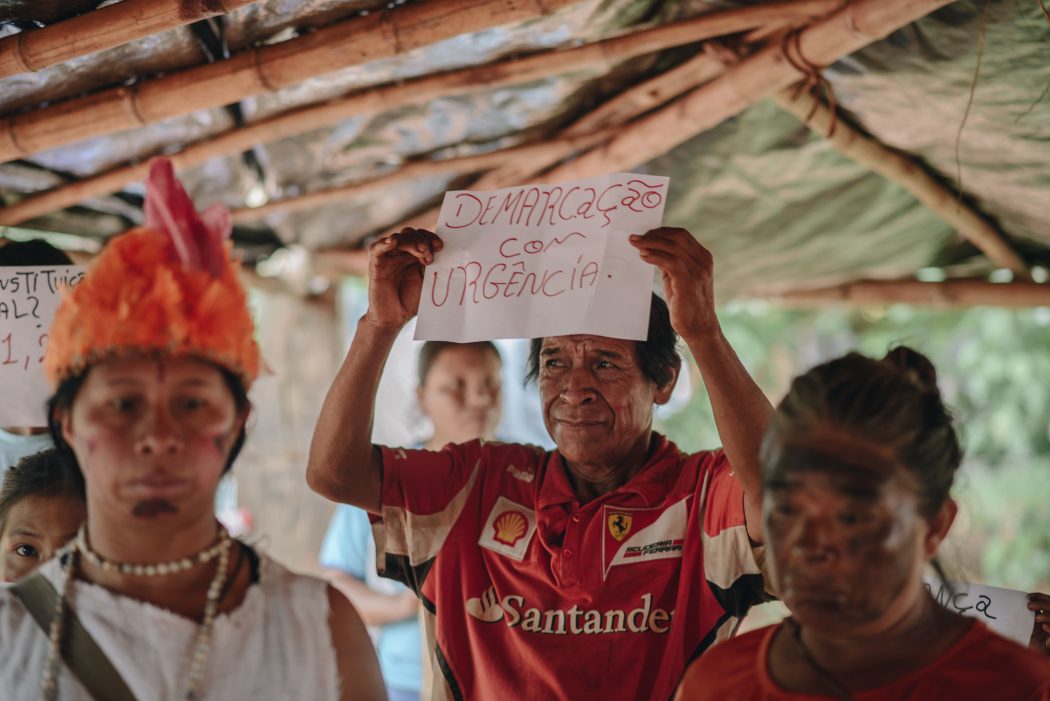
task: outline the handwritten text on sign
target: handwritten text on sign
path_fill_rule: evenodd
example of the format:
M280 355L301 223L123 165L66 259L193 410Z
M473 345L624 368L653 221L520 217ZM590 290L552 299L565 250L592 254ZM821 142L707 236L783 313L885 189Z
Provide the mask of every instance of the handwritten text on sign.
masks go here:
M661 224L669 178L628 174L615 174L558 185L530 185L489 192L452 190L445 196L436 232L445 246L426 269L415 338L464 342L500 338L527 338L582 333L637 340L646 338L653 270L627 241L630 234L640 234Z
M945 587L943 583L929 576L925 583L937 602L949 609L958 613L981 620L994 631L1023 645L1028 646L1033 629L1035 613L1027 608L1028 599L1025 593L1013 590L963 582L952 582L952 591Z
M43 406L50 393L50 388L44 377L42 365L49 329L60 300L60 289L77 284L83 276L83 268L79 266L36 266L32 267L0 267L0 388L0 426L45 426L47 422Z

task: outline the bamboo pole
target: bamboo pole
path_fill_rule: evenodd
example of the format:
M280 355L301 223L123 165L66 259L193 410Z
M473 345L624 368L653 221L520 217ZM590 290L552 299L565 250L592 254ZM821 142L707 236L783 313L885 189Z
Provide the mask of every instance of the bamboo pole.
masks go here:
M591 176L601 173L627 169L649 161L671 150L677 145L739 113L756 101L796 82L803 76L787 57L783 44L773 44L728 69L725 74L662 109L624 129L610 141L575 160L555 169L544 176L546 181L555 182ZM827 65L953 1L949 0L855 0L832 15L800 31L797 45L802 56L815 65Z
M562 137L576 137L602 128L603 138L595 142L591 147L607 141L614 133L610 126L618 128L656 106L713 78L724 71L723 63L713 57L701 54L677 67L628 89L577 120L562 132ZM477 190L493 190L526 183L570 156L570 149L564 148L558 150L539 152L532 157L511 159L502 166L482 175L470 188ZM392 229L399 230L406 227L434 229L441 207L433 207L395 225Z
M562 137L551 142L559 145L553 149L541 149L521 154L516 158L506 160L502 165L483 174L471 184L471 189L483 191L496 190L529 182L538 174L548 169L553 165L571 156L572 152L577 149L572 145L583 143L576 139ZM422 228L434 231L442 207L436 206L428 209L387 228L394 231L398 231L404 228ZM600 136L590 148L612 137L612 130L604 130L596 135Z
M471 184L471 189L484 191L495 190L520 184L527 182L535 176L571 155L571 149L564 147L554 150L538 151L516 159L483 174ZM435 230L441 207L437 206L428 209L388 228L394 231L398 231L404 228L421 228ZM602 132L605 139L611 136L610 132Z
M609 140L577 158L542 174L543 182L554 183L628 169L658 156L691 137L716 125L768 93L797 81L799 73L784 56L782 45L765 48L750 58L729 68L725 74L699 87L649 116L622 128ZM825 20L802 31L799 38L802 54L812 61L829 64L838 58L886 35L952 0L856 0ZM433 229L440 209L432 208L393 227L394 231L406 226ZM471 186L475 189L492 189L514 185L521 181L506 182L495 171ZM627 97L620 104L630 105L635 101ZM836 34L848 36L848 42Z
M325 73L410 51L451 37L547 15L579 1L575 0L446 0L442 2L422 2L354 18L281 43L250 49L224 60L179 71L130 86L114 88L5 119L0 128L0 163L68 143L142 126L199 110L220 107L266 91L274 91Z
M476 155L438 160L422 160L410 162L387 174L335 188L310 193L297 197L274 201L258 207L237 209L230 211L235 224L259 219L275 213L295 211L321 206L349 198L358 197L385 188L398 181L450 173L469 173L487 169L509 161L557 158L566 151L574 151L589 148L610 136L609 132L596 131L591 133L498 150Z
M0 79L26 72L34 72L77 57L116 47L138 39L211 17L228 13L236 9L256 2L256 0L214 0L190 3L178 0L125 0L119 4L111 5L38 29L28 30L0 39Z
M575 122L566 133L570 135L581 134L613 124L623 125L636 117L660 106L683 93L713 79L724 72L724 66L717 60L706 54L702 53L676 67L650 79L635 87L607 101L599 107Z
M982 279L957 279L940 282L924 282L912 280L863 280L826 288L807 290L796 290L779 293L754 293L741 296L770 300L790 306L825 306L846 304L861 305L912 304L944 308L978 306L1023 307L1050 306L1050 284L1025 281L1006 283L992 283Z
M834 112L817 97L805 90L794 96L792 89L777 92L772 98L779 107L797 117L813 131L828 141L830 145L842 154L906 189L927 207L953 227L994 262L1022 276L1030 274L1027 265L1008 243L1003 234L982 217L972 208L958 201L954 194L932 177L921 165L907 155L891 149L861 132Z
M169 156L177 170L193 167L209 160L247 150L260 143L266 143L327 126L354 116L377 113L454 94L492 87L511 85L570 71L610 67L623 60L664 49L747 29L776 16L779 22L785 17L801 20L841 7L843 0L796 0L708 14L668 25L636 31L572 49L539 53L532 56L416 78L402 83L383 85L324 103L286 112L193 144ZM145 163L119 168L29 197L0 211L0 224L13 225L120 189L128 184L143 180L147 171Z

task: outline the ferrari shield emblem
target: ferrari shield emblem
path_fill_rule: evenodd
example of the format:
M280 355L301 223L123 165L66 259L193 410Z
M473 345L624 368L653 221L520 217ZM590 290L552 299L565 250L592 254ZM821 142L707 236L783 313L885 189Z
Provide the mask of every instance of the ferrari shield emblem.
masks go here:
M633 520L631 515L618 512L608 514L607 523L610 535L618 542L623 541L630 532Z

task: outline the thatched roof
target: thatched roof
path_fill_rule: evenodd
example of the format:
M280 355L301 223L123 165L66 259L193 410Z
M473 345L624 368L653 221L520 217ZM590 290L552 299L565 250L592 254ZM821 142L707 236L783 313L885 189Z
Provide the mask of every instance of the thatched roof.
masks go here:
M642 0L428 0L379 4L365 0L178 1L53 3L0 1L0 159L0 223L103 240L140 220L142 162L158 153L172 154L198 206L221 202L235 210L350 186L334 196L239 213L235 239L252 261L263 260L278 247L300 246L330 263L374 235L427 214L448 187L494 187L622 168L669 175L673 186L664 222L687 227L713 249L723 290L767 295L864 279L907 279L930 267L945 268L949 276L984 276L997 267L1025 268L1050 263L1050 21L1036 0L852 0L646 2ZM836 60L822 72L832 95L839 135L871 136L876 160L888 159L920 176L911 191L847 156L782 108L795 92L758 100L826 54ZM127 36L160 30L87 55L69 56L121 32L120 18L130 18ZM913 23L897 7L942 7ZM927 188L924 201L941 205L940 215L916 199L915 188ZM973 83L979 49L983 49L979 78ZM955 202L960 172L963 197Z

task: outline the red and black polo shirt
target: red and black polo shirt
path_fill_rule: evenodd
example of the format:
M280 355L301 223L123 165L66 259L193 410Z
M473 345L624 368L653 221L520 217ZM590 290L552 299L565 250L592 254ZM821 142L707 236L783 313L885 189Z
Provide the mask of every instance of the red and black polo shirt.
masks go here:
M449 446L438 452L383 448L382 516L374 525L380 569L416 589L427 612L428 643L435 651L442 679L434 681L434 699L571 700L669 699L687 664L728 632L753 604L769 599L745 526L743 492L722 451L685 455L662 436L655 436L648 463L625 485L581 506L575 498L560 454L529 446L475 442Z

